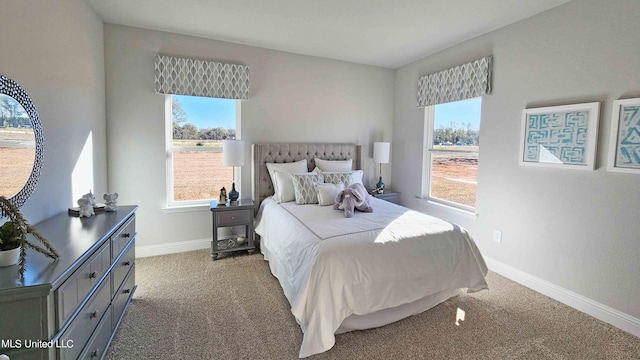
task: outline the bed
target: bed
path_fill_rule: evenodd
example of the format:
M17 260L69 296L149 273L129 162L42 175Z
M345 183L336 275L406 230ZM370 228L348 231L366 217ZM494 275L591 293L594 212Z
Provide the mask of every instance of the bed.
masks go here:
M274 189L265 163L287 163L306 159L309 172L315 168L314 159L338 160L353 159L353 171L361 168L361 149L355 144L253 144L253 199L260 204L256 222L256 232L260 237L260 250L290 303L292 312L304 334L299 356L306 357L329 350L335 343L335 334L382 326L429 309L465 290L471 292L487 289L486 281L487 267L474 242L466 230L452 223L375 198L371 198L372 213L356 212L352 218L345 218L343 212L317 204L299 205L294 202L276 203L272 197Z

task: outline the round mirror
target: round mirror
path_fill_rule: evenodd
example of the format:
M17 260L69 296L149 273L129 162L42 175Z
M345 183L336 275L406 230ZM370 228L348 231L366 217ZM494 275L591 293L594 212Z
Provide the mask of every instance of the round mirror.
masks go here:
M0 75L0 195L7 198L18 207L22 206L34 191L42 166L44 151L44 140L42 126L36 109L27 93L14 81Z

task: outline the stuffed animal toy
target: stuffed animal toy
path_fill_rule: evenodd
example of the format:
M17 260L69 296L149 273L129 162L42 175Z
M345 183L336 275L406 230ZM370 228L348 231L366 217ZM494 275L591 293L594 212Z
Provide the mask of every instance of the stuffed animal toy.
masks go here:
M370 206L369 195L365 187L360 183L355 183L350 185L344 190L340 192L336 198L333 209L338 210L344 210L344 216L348 218L353 217L354 209L364 212L372 212L372 207Z
M106 202L105 203L105 211L112 212L113 212L117 210L117 202L118 194L119 193L115 192L113 194L105 193L103 194L103 198Z

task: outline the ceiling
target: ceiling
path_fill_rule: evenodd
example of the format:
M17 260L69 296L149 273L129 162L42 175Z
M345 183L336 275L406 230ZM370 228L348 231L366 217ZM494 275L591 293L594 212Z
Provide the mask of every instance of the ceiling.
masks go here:
M319 0L85 0L105 22L110 23L171 32L296 53L377 66L394 69L461 42L529 17L565 3L570 0Z

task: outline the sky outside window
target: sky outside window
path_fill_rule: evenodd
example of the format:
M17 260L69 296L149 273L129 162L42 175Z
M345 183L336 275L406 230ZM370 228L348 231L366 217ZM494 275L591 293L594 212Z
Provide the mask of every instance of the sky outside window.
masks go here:
M480 127L481 108L482 98L478 97L473 99L441 104L435 106L435 120L434 129L444 128L448 128L452 126L452 123L456 123L456 127L466 129L468 124L471 123L471 129L478 131Z
M187 123L193 124L199 129L212 127L213 125L222 127L226 129L236 129L236 111L235 100L190 96L174 95L179 101L184 111L187 115Z

